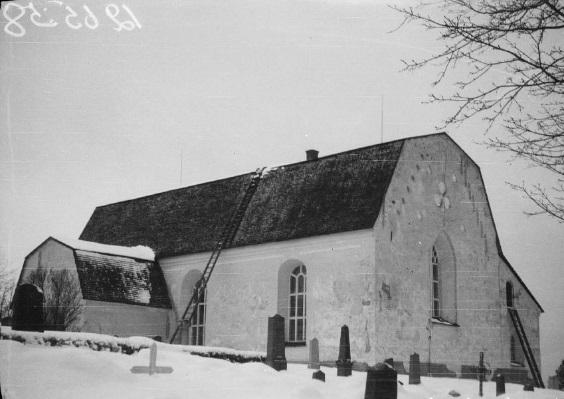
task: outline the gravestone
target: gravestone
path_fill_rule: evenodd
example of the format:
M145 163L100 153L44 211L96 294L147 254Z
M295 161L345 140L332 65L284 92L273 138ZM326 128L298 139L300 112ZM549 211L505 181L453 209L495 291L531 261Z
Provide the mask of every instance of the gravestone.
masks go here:
M168 374L173 372L172 368L168 366L160 366L160 367L156 365L157 351L157 347L156 343L153 343L150 348L150 353L149 366L134 366L129 370L133 373L138 374L150 374L148 375L164 373Z
M310 342L309 351L309 359L308 368L312 369L316 369L319 370L320 368L319 353L319 346L317 338L313 338Z
M379 364L374 367L368 369L365 390L365 399L397 399L397 372L386 364Z
M534 390L534 385L532 384L526 384L523 389L524 391L528 391L533 392Z
M278 371L287 369L287 364L285 356L285 337L284 318L278 314L268 318L267 354L266 364Z
M501 374L496 374L494 377L494 379L496 383L496 396L498 396L504 394L505 394L505 379L503 375Z
M16 288L13 299L13 321L12 327L14 330L35 331L44 332L44 319L43 308L44 296L42 290L33 284L22 284Z
M320 370L315 372L312 375L312 379L313 379L325 382L325 373Z
M339 349L339 355L338 359L336 363L337 367L337 376L352 376L352 364L350 350L350 346L349 333L348 326L344 325L341 328L340 344Z
M409 368L409 384L419 384L421 383L420 360L419 356L417 353L413 353L415 354L410 355Z

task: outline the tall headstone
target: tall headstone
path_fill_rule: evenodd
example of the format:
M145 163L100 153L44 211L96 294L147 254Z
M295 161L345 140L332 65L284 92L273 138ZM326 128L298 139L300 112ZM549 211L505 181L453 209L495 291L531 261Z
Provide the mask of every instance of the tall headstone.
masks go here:
M352 363L351 359L350 348L349 331L348 326L344 325L341 328L340 342L339 351L339 355L338 359L336 363L337 367L337 376L352 376Z
M397 372L391 367L385 364L379 364L374 367L368 369L365 390L365 399L397 399Z
M284 319L281 315L277 314L274 316L268 318L267 354L266 364L278 371L287 369L287 364L285 356L285 348Z
M483 383L485 380L485 374L484 357L484 353L480 351L479 366L479 396L482 397L483 395Z
M319 370L320 368L319 353L319 344L317 338L313 338L310 342L309 349L309 359L308 368L312 369L316 369Z
M35 331L44 331L44 313L43 308L44 296L42 290L33 284L22 284L16 288L13 301L13 323L12 325L14 330Z
M409 368L409 384L420 384L421 382L421 374L420 359L418 353L413 353L415 354L410 355Z
M498 396L504 394L505 394L505 377L501 374L496 374L494 378L496 383L496 396Z

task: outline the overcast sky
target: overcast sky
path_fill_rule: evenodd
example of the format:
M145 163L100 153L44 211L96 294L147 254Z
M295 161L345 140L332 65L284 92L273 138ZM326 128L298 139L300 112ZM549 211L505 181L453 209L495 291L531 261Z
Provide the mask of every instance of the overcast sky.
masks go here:
M20 11L14 6L0 17L0 69L1 73L0 144L0 259L11 268L20 268L26 254L51 234L77 238L95 206L255 170L259 166L283 164L303 160L305 149L314 148L324 155L380 142L383 131L384 141L435 132L435 127L448 115L449 107L422 104L429 94L436 71L401 72L401 60L428 55L441 46L433 34L412 25L390 34L402 19L381 1L306 1L186 0L170 1L126 0L107 10L117 21L133 20L122 29L106 15L105 4L94 0L54 2L32 0L40 26L52 19L58 27L35 26L30 19L31 9L7 28L7 16L15 20ZM504 252L547 312L541 318L543 376L553 373L563 357L564 305L564 226L544 216L526 217L522 212L533 208L505 182L552 183L551 176L477 144L485 138L485 125L479 120L446 131L476 160L482 169ZM89 18L91 29L83 25L88 8L98 19L98 26ZM64 21L69 12L68 5L78 16ZM137 23L128 15L122 3L130 10ZM21 36L6 34L4 28ZM489 134L501 133L496 127Z

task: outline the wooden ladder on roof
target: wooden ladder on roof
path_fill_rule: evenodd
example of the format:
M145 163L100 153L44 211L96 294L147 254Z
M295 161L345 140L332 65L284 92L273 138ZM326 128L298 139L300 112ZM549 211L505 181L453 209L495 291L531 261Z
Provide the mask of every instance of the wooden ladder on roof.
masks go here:
M188 329L197 313L198 305L203 297L202 293L204 292L222 251L231 245L238 230L249 204L257 189L263 172L265 168L261 168L252 174L250 183L247 187L244 195L235 211L224 228L220 238L216 243L208 260L201 277L196 283L191 297L183 313L169 342L173 343L182 326L187 325Z
M540 388L544 388L544 385L540 371L534 357L534 354L531 348L526 335L522 324L520 318L516 309L512 307L508 307L508 311L512 320L514 326L517 332L518 337L526 359L528 364L534 381L536 386Z

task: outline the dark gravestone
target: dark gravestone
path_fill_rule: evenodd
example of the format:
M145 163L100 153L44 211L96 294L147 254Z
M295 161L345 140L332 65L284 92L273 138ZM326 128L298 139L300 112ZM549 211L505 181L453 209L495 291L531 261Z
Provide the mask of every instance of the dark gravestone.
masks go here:
M411 355L410 354L409 371L409 384L420 384L421 382L420 361L419 354L415 353Z
M352 364L350 350L350 346L349 333L348 326L344 325L341 328L340 344L339 349L339 355L338 359L336 363L337 367L337 376L352 376Z
M498 396L504 394L505 394L505 379L503 375L502 374L498 374L494 376L494 379L496 383L496 396Z
M313 338L310 342L309 351L309 359L308 368L313 369L320 369L319 352L319 346L317 338Z
M534 390L534 385L532 384L525 384L523 390L525 391L529 391L533 392Z
M36 286L32 284L22 284L16 288L13 300L13 324L12 328L15 330L34 331L44 331L44 324L43 305L44 299L43 292Z
M315 372L312 375L312 379L313 379L325 382L325 373L320 370Z
M385 364L380 364L372 368L367 371L367 377L365 391L365 399L397 399L397 372L392 368Z
M285 356L284 325L284 318L278 314L268 319L267 354L266 364L278 371L287 369L287 364Z

